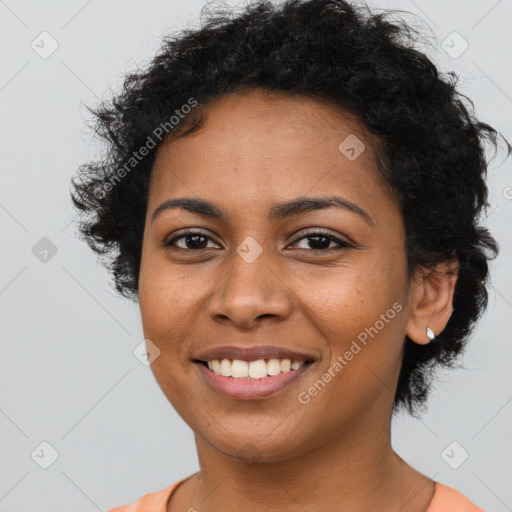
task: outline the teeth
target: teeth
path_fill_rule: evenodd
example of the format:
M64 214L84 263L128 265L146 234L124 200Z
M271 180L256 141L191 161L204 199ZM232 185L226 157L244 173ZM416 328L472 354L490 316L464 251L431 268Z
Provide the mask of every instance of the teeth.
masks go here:
M249 374L249 363L245 361L238 360L234 360L232 363L231 368L231 376L235 378L246 378Z
M231 376L232 366L232 365L231 361L227 359L223 359L220 366L221 374L226 377Z
M271 359L267 361L263 359L249 362L241 360L235 360L223 359L221 360L215 360L207 361L208 368L218 375L236 378L247 378L258 379L289 372L293 370L297 370L305 365L305 361L292 361L289 359L278 360L280 359Z
M221 370L221 364L218 360L214 360L212 361L211 362L213 371L217 374L219 375L222 373ZM210 363L210 362L211 361L207 362Z
M267 376L267 366L264 360L258 360L254 361L249 362L249 372L248 376L252 378L262 378Z
M283 361L282 359L280 363L281 371L285 373L290 371L291 369L291 360L287 359L284 359Z
M281 372L281 368L280 361L277 359L272 359L268 361L267 366L267 371L268 375L279 375Z

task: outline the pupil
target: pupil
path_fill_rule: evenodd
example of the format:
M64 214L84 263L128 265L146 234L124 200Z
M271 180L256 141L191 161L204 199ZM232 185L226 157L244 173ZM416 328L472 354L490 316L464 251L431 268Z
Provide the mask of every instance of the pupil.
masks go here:
M320 247L316 247L312 247L311 241L309 244L312 249L324 249L328 248L330 244L330 240L328 237L324 236L314 236L310 237L310 240L315 240L318 242L319 239L323 239L326 243L322 244L322 243L316 245L320 245ZM313 246L314 246L315 242L314 241Z
M203 241L202 243L196 240L200 239L205 239L205 237L201 235L191 235L186 238L188 249L192 247L188 246L190 245L194 246L192 248L204 248L200 246L202 245L203 242L204 245L204 240ZM190 244L188 243L190 240L195 240Z

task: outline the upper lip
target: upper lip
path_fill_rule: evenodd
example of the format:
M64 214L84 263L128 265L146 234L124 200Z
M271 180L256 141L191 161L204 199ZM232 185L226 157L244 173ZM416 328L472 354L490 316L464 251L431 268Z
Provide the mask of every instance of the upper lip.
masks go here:
M200 361L210 361L215 359L219 360L226 359L234 360L253 361L261 359L289 359L293 361L316 360L313 356L303 353L276 346L263 345L249 347L233 346L224 346L212 348L203 351L196 356L193 360Z

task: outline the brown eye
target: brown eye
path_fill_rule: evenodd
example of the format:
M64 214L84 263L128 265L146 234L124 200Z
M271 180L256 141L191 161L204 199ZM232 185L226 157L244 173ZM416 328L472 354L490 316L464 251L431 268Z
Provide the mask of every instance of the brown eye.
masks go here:
M311 232L297 239L292 245L307 239L307 247L303 247L299 248L314 251L326 252L332 249L336 250L354 247L346 241L340 239L329 232L321 231L314 231L316 232ZM338 246L330 246L334 242Z
M174 237L169 240L165 241L162 245L166 247L174 247L179 249L188 250L200 250L212 248L207 246L209 241L214 241L211 237L200 231L186 230L186 231L177 236ZM181 242L181 246L176 243Z

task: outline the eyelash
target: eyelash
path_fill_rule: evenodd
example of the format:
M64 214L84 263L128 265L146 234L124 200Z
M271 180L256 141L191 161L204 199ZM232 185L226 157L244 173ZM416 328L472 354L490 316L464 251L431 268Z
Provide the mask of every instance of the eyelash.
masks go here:
M334 250L338 250L355 247L353 245L335 236L331 233L321 229L307 233L305 233L291 243L294 244L302 240L319 236L324 237L339 244L339 246L334 248L318 249L300 249L310 252L318 253L321 252L325 253ZM198 249L192 249L177 247L174 244L176 241L189 236L200 236L215 241L213 238L203 232L187 228L180 234L167 241L164 241L161 245L167 248L173 247L176 249L187 251L200 251L208 248Z

